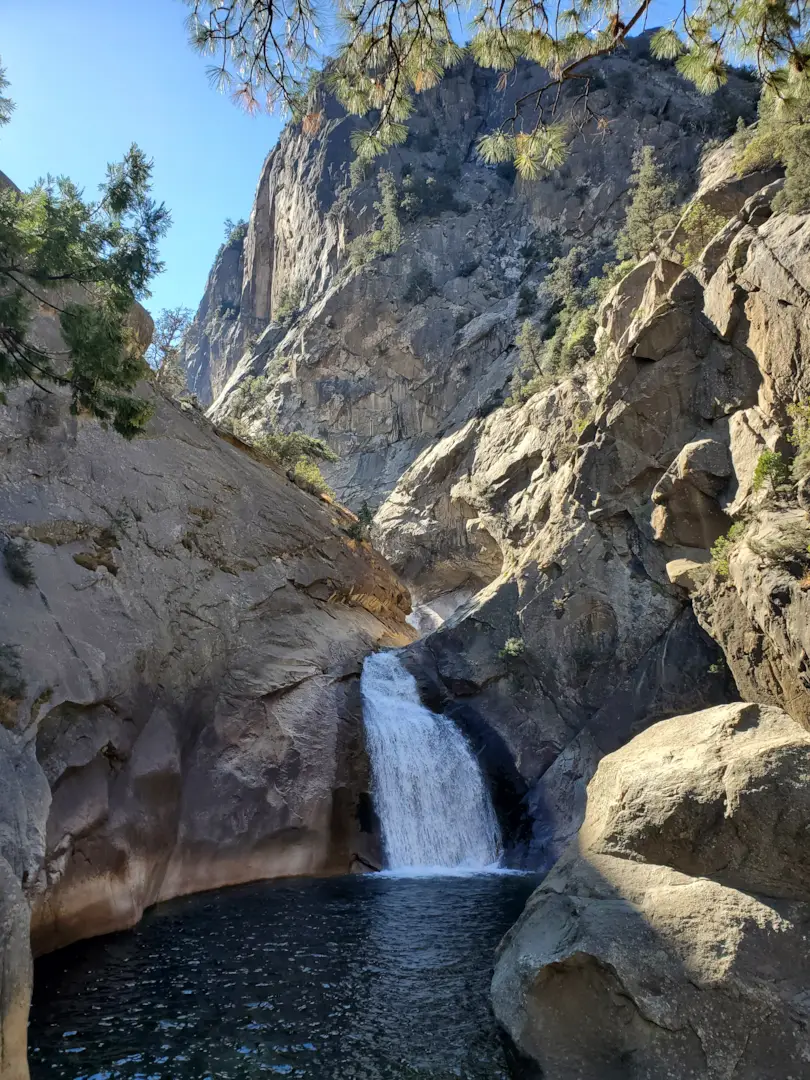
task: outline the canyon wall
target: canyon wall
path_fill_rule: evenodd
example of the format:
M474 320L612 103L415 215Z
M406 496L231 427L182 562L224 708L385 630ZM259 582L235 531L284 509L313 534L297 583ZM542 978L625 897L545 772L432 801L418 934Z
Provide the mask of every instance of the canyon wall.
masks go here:
M542 846L551 862L576 830L584 807L584 788L599 758L657 719L745 696L781 706L806 723L803 543L797 542L794 559L733 557L729 579L709 573L710 548L738 516L762 515L776 532L806 517L800 507L768 503L768 488L753 491L753 472L762 451L786 445L787 407L810 395L803 355L804 314L792 298L802 287L805 216L772 216L771 203L782 185L769 171L737 179L727 147L707 159L708 185L696 198L725 208L730 218L699 261L686 270L672 259L651 257L637 265L608 295L600 311L599 358L521 404L469 422L420 455L375 516L374 540L422 601L451 607L461 588L473 594L437 629L405 652L433 704L450 712L480 747L505 747L517 768L533 833L533 860Z
M180 894L260 878L303 873L348 872L356 865L379 862L363 739L358 677L364 655L379 645L403 644L411 638L408 595L379 556L344 532L351 520L342 509L304 493L233 438L218 434L198 412L151 393L156 412L144 435L129 443L93 422L71 416L63 396L20 387L0 416L3 494L0 511L3 545L29 566L27 584L0 566L2 721L0 858L2 959L2 1077L24 1076L25 1027L30 980L28 920L35 952L134 924L148 904Z
M225 252L214 266L185 355L191 382L218 421L237 420L248 431L300 429L325 439L340 457L323 471L341 499L356 511L365 499L375 509L421 451L474 416L484 415L504 400L516 361L514 343L521 289L536 290L555 254L581 243L597 270L609 258L624 211L633 154L643 144L655 146L674 181L685 191L693 182L700 149L708 138L730 133L738 115L753 115L754 87L734 74L720 96L704 97L675 73L673 65L652 61L643 36L620 55L592 68L591 109L608 121L606 132L576 112L576 92L567 89L564 110L575 132L568 161L559 171L528 185L514 179L514 169L486 167L475 152L476 139L505 117L538 77L535 69L520 67L501 91L496 75L463 63L434 90L418 95L407 144L390 152L352 186L349 135L359 122L325 97L323 127L313 135L291 124L268 159L259 182L241 260ZM403 216L404 242L394 254L357 269L349 259L352 240L376 227L377 168L388 169L403 191L415 181L418 197ZM238 307L223 305L218 298L239 293Z

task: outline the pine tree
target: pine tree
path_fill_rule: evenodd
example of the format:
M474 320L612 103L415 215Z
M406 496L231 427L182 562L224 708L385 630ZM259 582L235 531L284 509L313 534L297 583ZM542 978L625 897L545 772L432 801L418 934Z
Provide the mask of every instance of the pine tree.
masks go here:
M145 359L155 373L154 377L155 383L171 397L177 397L187 389L186 377L181 360L181 347L192 320L191 310L181 307L171 309L164 309L157 318L151 344L147 350Z
M86 202L81 191L67 177L47 178L25 193L11 185L0 188L0 389L28 379L45 391L53 384L70 388L72 412L89 414L111 424L121 434L130 438L142 428L150 414L149 404L131 393L148 371L141 349L128 323L135 300L148 296L147 283L163 268L157 257L158 242L171 223L167 209L150 198L151 163L134 144L121 163L109 166L98 202ZM66 352L59 355L37 344L31 327L38 309L50 310L58 317ZM8 100L0 97L0 120L7 120L11 112ZM0 73L0 91L6 83Z
M436 86L466 54L480 67L500 72L502 88L521 61L535 63L536 84L521 96L501 126L479 138L478 151L489 164L512 162L521 176L530 180L558 166L565 156L568 132L559 112L569 106L571 97L560 92L566 82L577 79L583 123L601 119L586 91L597 72L594 65L625 48L628 37L642 30L649 15L650 0L619 6L612 0L574 0L563 9L544 0L506 0L500 5L474 0L468 17L459 20L457 6L438 0L397 0L388 4L367 0L333 0L317 6L305 0L185 0L192 9L189 24L193 45L213 59L212 74L218 84L253 111L263 102L288 107L305 136L315 137L324 114L322 95L325 83L352 115L368 117L370 122L354 132L351 141L362 165L405 141L416 95ZM653 35L650 48L656 60L669 61L703 93L710 94L726 84L732 64L747 64L762 81L766 97L777 105L806 92L810 79L807 42L810 29L810 9L800 0L718 3L691 0L673 9L672 21ZM337 18L343 41L324 78L317 73L324 60L317 41L334 37L332 22ZM466 51L453 37L459 26L472 26L473 36Z
M655 161L653 148L645 145L636 156L631 181L631 195L624 226L617 238L616 251L619 258L631 258L639 260L655 249L659 234L674 227L677 222L675 210L675 193L672 184L666 180L660 167Z

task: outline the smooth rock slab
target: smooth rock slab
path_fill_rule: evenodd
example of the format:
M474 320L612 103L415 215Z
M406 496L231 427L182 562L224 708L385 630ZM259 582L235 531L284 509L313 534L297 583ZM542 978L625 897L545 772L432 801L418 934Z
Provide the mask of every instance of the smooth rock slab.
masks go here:
M501 944L492 985L493 1010L524 1062L517 1072L529 1080L766 1080L804 1080L810 1068L810 994L810 957L807 940L810 910L805 904L772 904L704 878L692 878L669 869L596 854L580 859L573 850L532 896L522 916Z
M778 708L738 702L667 720L649 727L626 746L603 759L588 792L588 809L579 837L580 850L669 866L684 873L715 877L729 885L765 895L810 901L810 735Z

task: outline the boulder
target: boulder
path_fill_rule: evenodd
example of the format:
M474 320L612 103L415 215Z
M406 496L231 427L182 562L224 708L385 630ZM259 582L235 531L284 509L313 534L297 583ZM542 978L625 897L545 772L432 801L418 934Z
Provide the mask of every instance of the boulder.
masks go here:
M737 703L661 722L601 761L588 788L588 807L579 835L542 884L500 946L492 986L493 1007L513 1046L518 1076L576 1080L654 1080L675 1075L681 1080L761 1079L804 1076L810 1055L810 1005L806 992L810 963L807 935L810 930L810 738L780 709Z
M685 874L709 876L735 888L770 896L810 901L810 735L779 708L739 702L664 721L652 726L623 748L604 758L588 791L588 809L579 837L580 850L668 866Z
M689 877L667 867L633 862L610 856L592 854L561 863L530 899L521 917L500 945L492 986L492 1006L514 1049L515 1075L530 1080L662 1080L673 1076L681 1080L800 1080L805 1074L810 1053L808 1001L810 909L807 905L766 902L706 878Z

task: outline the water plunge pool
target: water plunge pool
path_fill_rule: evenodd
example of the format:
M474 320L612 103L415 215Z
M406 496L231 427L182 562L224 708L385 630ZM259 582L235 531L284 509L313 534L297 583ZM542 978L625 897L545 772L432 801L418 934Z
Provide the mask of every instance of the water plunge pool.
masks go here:
M486 875L406 878L382 875L269 882L189 897L155 907L134 930L80 943L37 961L29 1037L32 1078L67 1080L238 1080L262 1076L284 1076L314 1080L504 1080L508 1075L487 998L495 945L519 914L537 879L521 875Z

